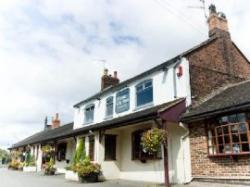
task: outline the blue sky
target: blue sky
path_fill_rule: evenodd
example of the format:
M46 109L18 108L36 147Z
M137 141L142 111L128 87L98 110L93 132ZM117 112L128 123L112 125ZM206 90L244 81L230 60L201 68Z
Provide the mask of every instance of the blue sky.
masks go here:
M207 38L207 27L202 11L197 9L189 9L188 6L200 6L199 0L178 0L174 1L168 0L126 0L122 1L108 0L2 0L0 4L0 83L1 87L0 98L0 147L7 147L19 140L43 128L43 121L46 115L50 117L59 112L63 123L71 122L73 118L73 105L79 101L100 90L100 79L103 69L103 63L97 59L105 59L107 68L111 71L117 70L120 79L124 80L156 65L198 44ZM249 13L248 9L250 2L243 0L228 0L226 4L224 0L210 0L206 3L216 2L219 10L225 12L229 20L230 31L233 39L246 55L250 58L249 44L250 38Z

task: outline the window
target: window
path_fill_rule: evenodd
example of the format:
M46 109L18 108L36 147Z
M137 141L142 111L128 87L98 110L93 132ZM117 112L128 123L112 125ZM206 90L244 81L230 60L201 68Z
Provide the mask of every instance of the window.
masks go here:
M66 160L66 154L67 144L65 143L60 143L57 148L57 160L60 161Z
M219 124L220 125L211 125L208 129L208 147L209 155L235 155L239 154L250 153L250 134L249 125L246 121L246 115L243 113L239 113L241 114L236 114L222 117L218 120Z
M124 89L118 92L116 96L116 112L119 113L129 110L130 103L130 99L129 88L125 88L127 89Z
M90 136L89 137L89 155L88 155L91 161L94 161L95 149L95 137L96 136L92 135Z
M95 106L93 105L91 105L85 108L85 123L89 123L93 122L94 118L94 110Z
M105 135L105 160L116 160L116 140L117 136L115 135Z
M111 96L107 98L106 101L106 117L112 117L113 115L113 107L114 109L113 100L113 96Z
M145 81L141 83L136 86L136 106L138 107L146 104L154 102L153 101L153 89L152 80L148 80L146 81Z
M156 159L160 159L161 157L161 150L158 151L158 153L152 155L144 152L141 144L141 140L142 134L147 130L136 130L132 135L132 159L135 160L139 160L143 161Z

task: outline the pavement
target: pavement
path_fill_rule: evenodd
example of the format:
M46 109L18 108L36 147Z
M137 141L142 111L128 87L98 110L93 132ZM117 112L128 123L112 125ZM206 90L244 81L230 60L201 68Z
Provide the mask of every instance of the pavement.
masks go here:
M119 180L115 181L109 181L105 182L84 184L76 182L67 181L64 179L64 175L49 176L45 176L41 173L26 173L19 171L15 171L9 170L5 168L0 168L0 187L155 187L155 185L148 184L144 184L139 182L123 181ZM193 182L193 183L186 185L174 185L171 187L245 187L247 186L233 185L227 184L205 183L197 182Z

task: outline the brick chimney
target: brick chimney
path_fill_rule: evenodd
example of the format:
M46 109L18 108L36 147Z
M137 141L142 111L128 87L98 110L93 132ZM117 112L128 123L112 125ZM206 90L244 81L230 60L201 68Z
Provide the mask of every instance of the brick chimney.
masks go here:
M228 27L228 22L225 14L221 12L217 12L216 7L215 5L211 4L209 7L209 16L208 20L209 32L209 37L216 36L221 37L225 36L229 36L230 38L230 35Z
M104 74L102 75L101 82L101 90L103 90L108 87L113 86L119 83L120 82L118 78L117 71L114 71L113 77L112 75L108 75L108 69L104 69Z
M54 118L53 116L52 123L52 129L54 129L60 127L60 122L59 115L57 112Z

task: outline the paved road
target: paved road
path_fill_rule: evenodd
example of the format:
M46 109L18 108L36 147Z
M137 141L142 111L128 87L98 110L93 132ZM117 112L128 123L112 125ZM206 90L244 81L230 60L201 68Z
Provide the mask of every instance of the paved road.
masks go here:
M131 187L131 185L128 186L124 185L117 184L116 182L108 182L89 184L83 184L75 182L70 182L65 180L63 175L51 176L43 176L42 174L32 173L25 173L18 171L12 171L2 168L0 168L0 187Z
M45 176L41 174L37 173L25 173L18 171L14 171L5 169L0 167L0 187L153 187L153 185L138 183L134 183L123 181L112 181L99 183L89 184L82 184L77 182L73 182L67 181L64 179L64 175L50 176ZM175 185L172 187L245 187L247 186L233 185L226 184L206 183L201 183L195 182L188 185Z

